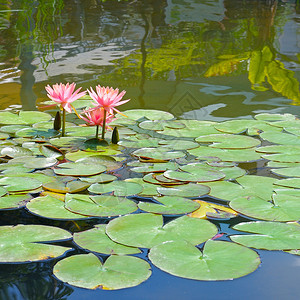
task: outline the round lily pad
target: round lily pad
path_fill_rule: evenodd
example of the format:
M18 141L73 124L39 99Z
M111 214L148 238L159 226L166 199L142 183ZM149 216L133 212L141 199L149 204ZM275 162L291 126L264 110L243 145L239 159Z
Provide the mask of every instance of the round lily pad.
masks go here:
M267 132L260 134L260 136L263 139L275 144L286 145L295 145L299 146L300 144L300 136L297 136L292 134L280 132Z
M33 155L32 151L28 149L22 147L16 146L7 146L1 150L1 155L6 156L8 156L12 158L17 157L29 156Z
M205 195L209 193L210 189L208 186L198 184L190 183L191 184L187 184L174 187L158 187L157 190L160 194L167 196L189 197L199 197Z
M61 201L56 198L49 195L48 195L41 197L37 197L31 200L26 206L28 210L32 213L40 216L45 218L63 220L73 220L86 218L86 216L74 213L71 212L64 207L65 203Z
M130 110L127 110L122 113L127 116L130 119L137 120L141 118L145 117L150 120L170 120L174 118L174 116L170 113L164 111L149 109L134 109ZM117 115L117 118L124 118L123 116Z
M80 180L91 183L105 183L113 181L117 179L117 177L116 176L104 173L96 175L93 176L85 177L78 178L80 179Z
M117 216L126 214L131 213L137 210L137 206L135 202L128 199L114 196L102 195L97 196L93 196L77 194L66 194L65 201L65 207L72 212L80 214L87 216L102 217L106 217Z
M300 189L300 178L287 178L289 179L275 180L274 181L274 185L287 187L291 188L295 188Z
M136 137L138 136L135 136L131 137L127 137L126 139L122 139L118 144L125 147L130 148L142 148L153 147L157 147L158 145L159 139L157 138L152 138L148 136L147 138L143 138L143 139Z
M254 148L246 149L224 149L214 148L205 146L201 146L195 149L187 150L190 154L195 156L199 159L204 160L209 160L209 158L215 157L221 159L222 161L237 162L248 162L255 161L261 159L260 154L256 152Z
M170 222L163 226L163 219L161 215L156 215L147 213L128 215L111 220L106 227L106 232L110 238L116 242L129 246L149 248L161 243L172 240L186 240L195 245L202 243L215 235L218 230L213 224L206 220L191 218L184 216L178 218Z
M257 196L238 197L234 199L229 203L230 207L240 213L253 218L272 221L295 221L300 219L300 205L299 198L294 196L290 196L280 194L276 195L273 195L273 201L268 201Z
M139 196L143 197L147 197L158 196L157 186L154 185L144 181L142 178L129 178L124 180L127 182L132 182L140 184L143 188L143 190L140 194L139 192Z
M33 178L25 177L17 177L13 178L9 177L2 177L4 178L0 178L0 186L4 186L5 189L9 192L18 192L34 190L42 186L42 183L38 180Z
M89 183L77 180L68 181L66 182L62 180L53 178L51 179L53 180L43 183L43 187L47 190L49 190L53 192L66 194L67 193L77 193L86 189L91 185Z
M139 258L130 256L122 256L112 255L102 264L98 257L91 253L89 254L81 254L68 257L58 262L54 267L53 273L57 278L74 286L89 289L95 289L97 288L105 290L114 290L136 286L149 278L151 274L151 267L147 262Z
M149 257L152 263L159 268L166 272L176 276L197 280L215 281L216 280L230 280L244 276L256 270L260 263L259 255L254 251L240 245L233 243L221 241L216 241L210 240L205 243L203 250L201 251L186 241L171 241L155 246L150 250Z
M169 147L174 150L182 150L193 149L199 147L199 144L195 142L187 140L171 139L167 139L169 140L161 140L160 139L159 144L164 146Z
M105 254L109 255L113 254L117 255L121 255L136 254L142 252L138 248L130 247L116 243L109 238L106 234L105 229L106 231L106 224L100 224L95 226L95 228L86 231L75 233L73 238L75 243L84 249L87 249L91 251Z
M225 177L225 174L219 171L215 170L211 170L204 168L190 167L192 168L186 167L189 165L182 167L180 167L184 172L169 170L165 172L164 171L164 176L170 179L179 181L196 182L201 182L214 181L219 180ZM190 171L185 171L188 170Z
M300 228L299 224L295 223L288 223L258 221L254 222L247 222L238 224L233 227L233 229L249 233L251 234L235 235L230 236L231 240L237 243L244 245L248 247L259 249L274 250L281 250L300 249Z
M144 159L150 159L154 160L161 161L169 160L178 158L186 156L184 155L186 154L180 151L168 151L168 148L164 148L162 147L160 148L143 148L136 150L132 153L133 155Z
M14 209L22 207L24 207L28 201L32 198L31 196L27 194L28 195L8 195L1 197L0 198L0 209Z
M179 167L178 166L175 162L155 163L142 163L138 162L140 163L139 165L132 168L131 167L131 171L137 172L140 173L146 173L159 172L163 172L167 170L175 170Z
M122 181L119 180L108 183L101 184L97 183L93 184L88 188L89 192L99 194L109 193L112 192L116 196L128 196L138 194L143 191L143 187L137 183Z
M165 196L161 197L154 197L155 200L159 202L159 204L151 202L139 202L138 206L141 210L152 213L156 214L171 215L176 215L189 213L194 211L199 208L200 205L196 202L185 198L173 196Z
M63 163L58 165L54 170L55 173L59 175L83 176L87 176L94 175L104 172L106 169L106 167L102 165L98 165L83 163L74 163L68 162L70 163Z
M209 135L201 136L195 139L198 143L213 143L208 146L215 148L230 149L241 149L250 148L258 146L261 142L257 139L250 137L241 135L221 134L211 134L213 135Z
M255 119L260 120L271 122L278 121L295 120L295 116L291 114L286 113L284 114L279 114L265 113L261 113L256 115L255 114Z
M38 225L18 225L14 226L0 226L0 262L5 263L38 261L45 260L63 255L66 251L72 249L70 248L49 244L50 241L66 240L72 237L70 233L57 227Z
M276 169L271 169L272 173L282 176L289 177L300 177L300 166L296 166L298 167L292 167Z

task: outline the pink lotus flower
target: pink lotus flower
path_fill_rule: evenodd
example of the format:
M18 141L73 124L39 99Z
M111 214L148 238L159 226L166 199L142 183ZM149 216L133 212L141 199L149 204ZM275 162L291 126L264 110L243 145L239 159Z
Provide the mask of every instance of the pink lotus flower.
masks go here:
M93 108L83 111L87 118L84 117L80 115L83 120L86 121L89 126L103 126L103 123L109 123L114 120L114 115L108 114L106 113L105 115L105 111L103 107L95 107L97 108Z
M82 92L79 93L79 92L81 88L77 89L74 93L74 90L76 85L75 83L69 84L68 82L65 86L65 84L59 83L61 84L55 84L52 89L48 84L45 88L48 93L47 96L52 100L58 104L64 109L71 114L72 110L71 103L76 100L80 98L86 94L86 91Z
M126 92L127 91L123 91L119 93L119 88L115 89L107 87L102 87L99 85L97 86L96 87L96 92L91 88L87 90L90 96L96 103L92 103L95 105L99 107L103 107L108 113L113 114L115 110L115 112L120 113L120 111L115 108L115 107L123 104L129 101L131 99L120 101Z

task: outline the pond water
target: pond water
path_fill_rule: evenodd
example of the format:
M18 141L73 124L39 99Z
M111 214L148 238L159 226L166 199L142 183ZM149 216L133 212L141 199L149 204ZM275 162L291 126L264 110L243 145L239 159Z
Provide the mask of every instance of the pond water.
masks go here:
M0 109L13 111L24 110L37 110L47 99L45 86L61 82L74 82L85 89L98 84L126 90L126 97L132 100L122 106L122 110L139 108L169 111L177 117L191 119L219 121L235 118L248 118L260 112L289 113L300 116L300 5L299 1L201 0L148 0L144 1L84 0L27 0L2 0L0 4ZM62 283L52 275L52 266L56 262L0 265L0 299L92 299L103 297L107 299L218 299L298 299L300 292L299 282L300 266L299 256L291 255L278 251L271 252L258 250L263 264L254 273L233 281L210 282L195 281L172 276L153 266L152 275L147 281L136 287L117 291L85 290ZM16 211L1 212L0 225L10 225L31 223L54 224L31 215L23 209ZM234 232L229 221L219 222L220 231L229 234ZM72 225L56 221L55 225L69 230ZM147 259L146 249L139 257Z

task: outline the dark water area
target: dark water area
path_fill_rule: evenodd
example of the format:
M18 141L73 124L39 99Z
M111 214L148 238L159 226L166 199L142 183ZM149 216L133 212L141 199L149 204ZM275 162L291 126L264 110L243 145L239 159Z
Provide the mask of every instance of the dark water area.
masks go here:
M300 1L254 0L149 0L145 1L85 0L0 0L0 108L13 111L24 110L37 110L47 98L45 88L46 84L73 82L85 89L98 84L126 90L126 99L132 99L122 109L144 108L169 111L177 117L194 119L219 121L234 118L249 118L259 112L290 113L300 116ZM250 275L230 281L206 282L184 279L169 275L153 266L152 275L147 281L136 287L117 291L87 290L71 286L56 279L51 272L56 260L44 263L12 264L0 264L0 300L66 299L70 300L95 299L210 299L299 299L300 257L278 251L260 251L262 265ZM17 214L9 210L1 215L0 225L21 223L48 224L46 220L33 216L21 209ZM236 232L230 228L230 222L222 222L220 230L230 234ZM55 226L69 229L71 225L59 221ZM139 256L147 260L147 249Z

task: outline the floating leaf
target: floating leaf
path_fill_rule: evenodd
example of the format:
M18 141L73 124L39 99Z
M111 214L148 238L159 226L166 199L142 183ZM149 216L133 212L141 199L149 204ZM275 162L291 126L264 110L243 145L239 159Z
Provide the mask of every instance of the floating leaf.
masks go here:
M88 188L89 192L99 194L109 193L112 192L116 196L127 196L139 194L143 190L142 186L137 183L122 181L117 180L119 181L115 181L108 183L101 184L97 183L93 184Z
M217 228L213 224L206 220L191 218L184 216L178 218L170 222L163 226L163 219L161 215L156 215L147 213L128 215L111 220L106 227L106 232L110 238L116 242L129 246L149 248L161 243L172 240L185 240L195 245L199 244L214 236L217 232Z
M141 178L129 178L124 180L127 182L132 182L140 184L143 188L143 190L140 194L139 192L139 196L143 197L147 197L158 196L158 193L156 185L150 184L146 182Z
M161 140L159 141L159 145L162 145L170 148L174 150L182 150L193 149L199 147L199 144L195 142L186 140L172 139L168 139L170 140Z
M25 177L16 177L13 179L10 177L2 177L4 178L0 178L0 186L4 186L5 189L9 192L20 192L34 190L42 186L42 183L38 180L33 178Z
M18 225L14 226L0 226L0 262L10 263L13 262L24 262L45 260L63 255L66 251L72 249L70 248L49 244L50 241L54 241L70 239L73 236L68 232L62 229L55 227L40 225Z
M148 109L134 109L130 110L127 110L123 112L129 119L137 120L143 117L145 117L150 120L170 120L174 118L174 116L170 113L164 111ZM118 120L119 119L122 119L123 117L119 115L117 115Z
M300 136L297 136L292 134L280 132L265 132L259 135L263 139L275 144L286 145L294 145L299 146L300 144Z
M167 170L175 170L179 167L178 166L175 162L167 162L163 163L139 163L142 164L131 169L131 171L141 173L142 173L163 172Z
M267 132L272 131L270 132L276 131L280 133L281 129L270 125L265 122L251 119L250 120L242 119L236 119L234 120L230 120L223 122L218 123L213 126L218 130L222 132L236 134L241 133L247 131L248 136L249 135L258 135L262 132Z
M246 235L233 235L229 237L235 242L249 247L258 249L275 250L281 250L300 249L300 228L299 224L292 223L286 224L287 223L271 222L257 221L255 222L247 222L238 224L233 227L233 229L250 233Z
M254 138L246 136L241 135L219 134L211 134L213 135L209 135L201 136L195 139L198 143L213 143L209 145L209 147L227 149L239 149L252 148L258 146L261 142L258 140Z
M116 243L109 238L106 234L105 230L107 225L101 224L95 226L95 228L86 231L75 233L73 238L75 243L84 249L87 249L91 251L105 254L109 255L113 254L120 255L136 254L142 252L138 248L130 247Z
M256 270L260 263L259 255L254 251L242 246L229 242L208 240L205 244L204 248L202 252L200 250L189 243L184 241L169 241L163 244L157 245L150 250L149 257L153 264L164 271L176 276L190 279L211 281L220 280L230 280L244 276Z
M189 183L191 184L182 185L170 188L166 187L158 187L157 190L160 194L167 196L189 197L199 197L205 195L209 193L210 189L208 186L197 184Z
M161 197L154 197L154 199L158 201L160 204L149 202L139 202L138 206L141 210L152 213L156 214L171 215L186 214L196 210L200 206L196 202L185 198L173 196L165 196Z
M22 147L16 146L10 146L3 148L1 151L1 155L6 156L8 156L12 158L18 157L29 156L33 155L32 151L31 151L28 149Z
M276 180L274 181L274 185L282 186L287 187L300 189L300 178L287 178L289 179Z
M37 197L31 200L26 206L28 210L32 213L48 219L69 220L73 220L86 218L86 216L70 212L69 210L65 209L64 204L64 202L59 200L56 198L49 195L48 195L41 197Z
M131 213L137 210L137 206L135 202L128 199L119 197L106 195L94 196L85 195L77 194L66 194L65 203L65 207L72 212L88 216L102 217L106 217L117 216L126 214Z
M291 114L285 113L286 114L281 114L265 113L262 113L255 115L255 119L260 120L271 122L278 121L284 121L295 120L295 116Z
M300 166L296 166L298 167L292 167L277 169L271 169L272 173L282 176L291 177L300 177Z
M48 190L52 191L53 192L66 194L64 193L77 193L86 189L90 186L90 184L82 181L76 180L68 181L66 182L58 179L52 178L52 180L47 182L43 183L43 187Z
M45 156L49 158L56 158L60 160L61 159L63 159L64 155L59 149L51 145L41 145L39 148L40 152Z
M117 177L113 175L103 173L101 174L88 177L83 177L79 178L80 180L91 183L105 183L113 181L117 179Z
M114 157L116 158L106 155L92 155L94 156L90 156L76 160L75 162L78 163L85 163L97 165L101 165L105 166L107 171L110 171L118 169L122 167L122 163L119 162L115 159L120 159L120 157ZM123 159L122 157L121 160Z
M177 158L184 157L185 155L183 152L179 151L167 151L171 149L165 148L167 149L161 148L140 148L142 149L135 150L132 154L135 156L145 159L150 159L158 161L162 161L169 160Z
M222 149L203 146L201 146L195 149L187 150L190 154L195 156L200 160L208 160L212 158L212 157L216 157L222 160L222 161L237 162L248 162L255 161L261 159L261 158L259 154L255 152L255 149Z
M218 219L223 219L232 218L238 215L239 214L235 211L227 207L204 201L200 200L196 200L194 201L200 204L200 208L199 208L190 214L188 215L191 217L204 219L208 217L212 217Z
M27 202L32 198L31 196L27 194L28 195L9 195L2 197L0 197L0 209L13 209L22 207L26 205L26 201Z
M39 122L45 121L49 121L52 117L48 114L43 112L35 111L20 111L19 115L6 111L2 111L1 113L0 111L0 123L3 124L13 124L11 125L20 124L26 124L30 125Z
M68 257L58 262L54 267L53 273L58 279L74 286L89 289L95 289L97 288L105 290L114 290L136 286L149 278L151 274L151 269L149 264L145 261L139 258L130 256L123 256L111 255L103 265L97 257L91 253L89 254L81 254Z
M68 162L70 163L65 163L59 164L57 168L54 169L54 172L59 175L83 176L87 176L94 175L104 172L106 169L106 167L102 165L96 165L84 163L74 163Z

